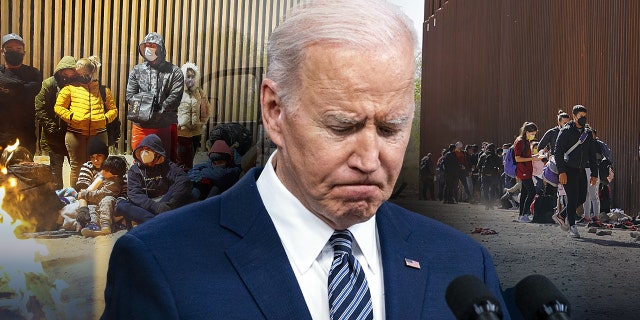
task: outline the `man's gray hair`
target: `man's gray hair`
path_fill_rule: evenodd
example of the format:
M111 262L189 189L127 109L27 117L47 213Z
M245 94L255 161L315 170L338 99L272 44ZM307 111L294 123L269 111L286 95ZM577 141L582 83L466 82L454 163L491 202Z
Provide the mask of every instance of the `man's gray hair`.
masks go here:
M305 56L305 49L315 44L322 43L342 45L361 50L383 50L387 48L399 47L410 41L413 46L415 59L419 51L419 45L416 33L411 20L402 12L400 8L383 0L320 0L297 7L287 14L286 18L274 31L271 35L268 44L268 64L267 77L277 83L279 88L278 94L285 105L289 105L290 99L294 97L299 90L300 82L299 70Z

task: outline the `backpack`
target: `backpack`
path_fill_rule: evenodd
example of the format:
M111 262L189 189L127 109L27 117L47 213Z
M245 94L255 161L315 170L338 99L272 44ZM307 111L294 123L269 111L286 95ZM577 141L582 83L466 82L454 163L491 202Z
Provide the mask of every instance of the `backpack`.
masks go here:
M504 166L504 170L505 174L512 178L516 178L516 172L517 164L515 158L514 148L512 145L507 151L505 155Z
M120 128L121 126L121 122L119 118L119 110L116 104L116 109L118 110L118 114L115 119L111 122L106 124L106 127L108 139L107 146L111 146L115 145L120 138L121 134ZM100 93L103 103L105 110L103 111L107 112L106 105L106 86L100 84L99 89Z
M484 163L481 169L481 174L489 176L498 175L500 168L501 161L499 156L496 154L492 152L488 153L486 153L486 156L484 160Z
M223 123L215 126L210 132L210 136L209 141L211 146L217 140L224 140L227 144L229 146L233 148L236 143L235 150L242 156L252 147L253 143L252 132L240 123Z

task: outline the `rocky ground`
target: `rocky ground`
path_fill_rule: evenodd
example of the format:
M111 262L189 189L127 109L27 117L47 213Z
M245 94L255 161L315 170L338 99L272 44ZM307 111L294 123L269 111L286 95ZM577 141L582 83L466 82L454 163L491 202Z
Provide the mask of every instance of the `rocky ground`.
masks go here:
M474 238L488 248L492 255L504 290L514 287L520 280L531 274L541 274L550 279L571 302L573 319L640 319L640 305L636 296L640 291L640 283L636 277L640 260L640 242L631 236L632 232L628 230L613 229L611 235L600 236L589 232L586 226L578 227L582 239L570 239L557 225L551 224L522 223L514 222L518 211L498 209L487 211L480 205L462 204L447 205L434 201L396 200L399 205L431 217L450 225ZM498 232L492 235L483 235L472 232L477 228L487 228Z

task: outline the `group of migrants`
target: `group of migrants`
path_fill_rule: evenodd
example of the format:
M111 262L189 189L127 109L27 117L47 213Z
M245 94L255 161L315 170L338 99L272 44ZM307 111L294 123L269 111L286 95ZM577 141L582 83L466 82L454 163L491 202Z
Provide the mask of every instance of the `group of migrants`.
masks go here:
M493 143L483 142L479 151L476 145L468 145L464 148L460 141L442 150L441 156L434 163L430 152L420 160L421 189L419 198L444 201L447 205L462 202L480 202L490 211L497 202L502 209L518 209L518 222L556 223L573 238L580 238L576 223L581 221L594 225L601 225L600 213L611 211L611 194L610 183L613 178L613 160L608 145L598 138L596 130L587 123L587 108L577 104L572 109L571 115L559 109L557 120L559 124L545 132L541 139L537 141L538 126L532 122L524 122L515 140L498 147ZM436 181L438 185L438 198L434 193Z
M207 95L200 85L200 70L194 63L188 62L180 68L167 61L164 40L158 33L153 32L144 37L137 49L144 61L134 66L129 74L126 89L126 102L137 111L146 109L147 115L131 118L131 149L134 158L132 165L122 156L109 154L109 147L118 142L120 131L120 113L110 88L100 83L101 62L98 56L77 59L67 55L57 63L52 76L43 80L40 70L24 64L25 42L21 36L13 33L2 36L2 53L6 64L0 65L0 109L4 110L0 125L0 144L3 149L2 166L8 169L7 174L25 182L27 186L17 191L34 190L34 204L40 200L50 204L38 211L26 204L16 205L19 197L9 198L2 207L18 213L17 218L36 226L36 231L63 230L78 232L87 237L106 235L117 229L143 223L166 211L222 193L238 181L241 171L237 144L232 145L223 139L211 142L208 161L194 165L194 158L211 112ZM32 162L39 144L41 152L49 156L49 165L44 165ZM69 186L65 187L63 181L63 165L66 157L70 167ZM8 181L5 176L0 182Z

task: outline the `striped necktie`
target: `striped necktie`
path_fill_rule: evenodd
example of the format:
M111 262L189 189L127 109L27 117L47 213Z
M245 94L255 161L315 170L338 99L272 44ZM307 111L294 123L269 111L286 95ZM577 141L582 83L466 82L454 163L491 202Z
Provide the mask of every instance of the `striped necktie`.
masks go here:
M330 312L330 319L337 320L373 319L372 302L367 280L366 280L364 271L352 253L352 235L349 230L334 231L329 241L333 248L334 252L334 258L329 272L328 283L328 292Z

